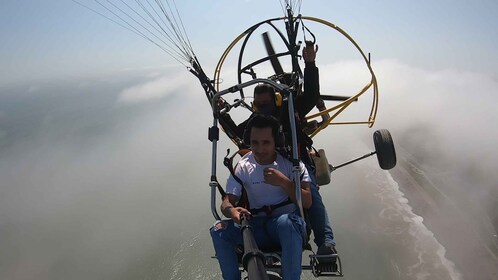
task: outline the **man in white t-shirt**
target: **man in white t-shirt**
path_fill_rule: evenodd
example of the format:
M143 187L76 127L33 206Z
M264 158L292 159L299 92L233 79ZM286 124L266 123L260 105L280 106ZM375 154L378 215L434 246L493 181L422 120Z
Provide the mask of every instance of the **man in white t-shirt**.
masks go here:
M221 210L224 215L232 220L218 221L211 229L211 234L216 253L224 279L240 279L240 274L236 252L236 247L243 243L240 227L241 215L249 217L255 238L259 248L272 248L279 245L282 250L282 272L284 279L300 279L303 241L305 237L304 226L304 220L300 217L298 208L296 204L296 196L292 173L293 166L291 162L276 152L276 145L279 141L279 123L273 116L256 115L249 121L245 135L249 142L251 151L241 158L236 167L234 173L228 180L226 190L227 194L221 205ZM312 201L309 185L310 178L304 164L299 162L301 178L301 199L303 208L310 208ZM245 189L250 207L236 207L241 196L243 187Z

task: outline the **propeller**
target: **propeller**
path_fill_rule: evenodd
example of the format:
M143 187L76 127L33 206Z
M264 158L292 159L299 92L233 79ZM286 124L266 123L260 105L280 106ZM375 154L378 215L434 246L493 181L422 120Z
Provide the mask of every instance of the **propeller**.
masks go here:
M283 84L285 84L291 86L293 78L293 74L284 72L284 71L280 63L278 58L278 54L276 54L270 39L268 32L264 32L262 35L266 50L270 61L274 70L276 80Z
M270 61L274 70L276 79L281 83L289 85L292 83L292 73L285 73L280 63L277 55L274 49L269 36L269 32L264 32L262 35L265 47ZM317 101L316 107L318 108L320 112L326 110L324 100L333 101L344 101L350 98L346 96L328 95L320 95L320 97ZM316 127L327 121L330 117L329 113L322 115L322 122L314 121L305 126L309 129L309 132L315 131ZM315 36L311 33L313 37L313 41L306 41L307 46L313 48L316 40ZM357 99L353 100L357 102Z
M276 75L281 77L284 73L283 69L279 61L272 44L269 36L268 32L264 32L262 35L265 46L267 53L270 58L271 63Z

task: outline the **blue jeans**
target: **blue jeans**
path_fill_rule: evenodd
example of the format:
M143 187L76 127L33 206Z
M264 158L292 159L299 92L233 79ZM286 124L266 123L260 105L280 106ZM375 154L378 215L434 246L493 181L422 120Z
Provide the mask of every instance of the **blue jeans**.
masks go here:
M310 184L311 193L312 197L312 204L308 211L308 217L310 225L314 235L314 241L318 248L324 243L331 243L335 245L335 242L332 229L329 221L327 212L318 189L315 176L311 168L307 166L307 169L312 181Z
M285 214L275 217L252 217L250 220L253 230L254 237L259 248L262 249L280 246L282 254L281 258L283 279L300 279L301 272L304 231L303 233L304 221L298 214L293 213L291 214ZM235 250L237 246L243 244L242 235L240 231L240 225L234 223L232 219L217 222L223 224L216 224L210 230L216 255L222 272L223 279L228 280L236 280L240 279L241 275Z

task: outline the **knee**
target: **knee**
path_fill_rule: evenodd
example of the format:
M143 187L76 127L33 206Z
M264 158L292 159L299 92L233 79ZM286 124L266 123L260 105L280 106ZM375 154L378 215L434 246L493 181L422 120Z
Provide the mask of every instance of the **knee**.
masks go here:
M301 217L295 214L284 214L279 217L278 220L279 229L287 233L295 233L302 234L302 228L304 224L304 222Z
M278 223L280 227L290 227L288 226L292 225L292 221L290 217L290 214L284 214L280 216L279 216L277 220L277 224Z
M210 234L213 240L218 239L220 238L220 234L227 228L227 226L226 222L218 220L214 224L210 229Z

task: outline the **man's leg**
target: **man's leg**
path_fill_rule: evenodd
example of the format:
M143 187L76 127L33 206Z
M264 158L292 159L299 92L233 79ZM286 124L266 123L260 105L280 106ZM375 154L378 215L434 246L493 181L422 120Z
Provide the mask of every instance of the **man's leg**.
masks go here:
M318 248L319 247L326 243L335 245L335 242L332 229L329 221L328 216L326 209L324 205L316 183L316 179L314 175L308 167L308 171L311 177L312 181L310 184L311 193L312 197L312 204L308 211L309 215L308 216L309 220L314 236L314 241Z
M238 244L242 244L242 239L240 231L240 227L237 227L232 220L226 220L224 221L218 221L210 230L213 243L222 274L223 279L228 280L240 280L241 276L238 266L238 261L235 249Z
M305 235L304 228L304 221L299 215L293 214L286 214L270 219L267 225L267 230L270 237L278 242L282 249L282 270L284 280L296 279L300 279L302 260L303 240Z

